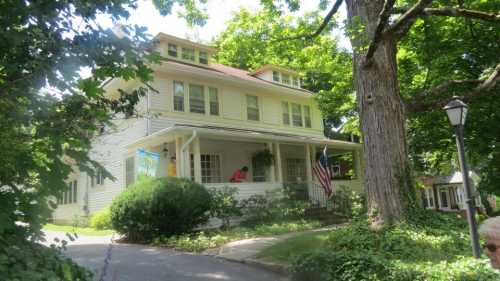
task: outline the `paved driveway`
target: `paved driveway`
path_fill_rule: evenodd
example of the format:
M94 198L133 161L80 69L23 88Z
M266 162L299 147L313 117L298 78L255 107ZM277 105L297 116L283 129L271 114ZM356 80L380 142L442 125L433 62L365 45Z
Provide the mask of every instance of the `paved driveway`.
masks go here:
M114 244L112 252L111 264L108 270L108 276L106 280L129 281L202 281L228 280L241 281L281 281L287 279L268 271L243 264L231 262L208 256L194 255L181 253L167 249L140 245ZM80 237L77 241L69 243L66 253L78 263L96 271L101 270L110 237ZM63 237L62 233L47 232L48 241L52 241L53 237Z

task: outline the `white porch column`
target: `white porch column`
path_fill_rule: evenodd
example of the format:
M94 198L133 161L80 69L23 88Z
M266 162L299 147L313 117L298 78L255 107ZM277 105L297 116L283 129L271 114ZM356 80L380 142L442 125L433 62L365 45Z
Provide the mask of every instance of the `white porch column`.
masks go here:
M195 182L200 183L202 183L201 168L201 156L200 143L200 139L201 138L197 137L193 140L193 151L194 159L193 157L194 163L194 176Z
M176 175L177 177L181 177L181 154L182 138L178 136L175 136L175 149L176 167Z
M269 168L269 179L271 182L275 182L276 180L275 170L276 168L276 157L274 157L274 160ZM267 148L272 155L274 155L274 151L272 142L268 142L267 144Z
M276 148L276 152L275 150L276 156L276 172L277 180L279 183L283 183L282 164L280 147L280 143L276 142L275 144Z
M181 152L182 162L183 167L181 167L182 169L181 175L185 178L190 179L191 177L190 160L191 148L189 144L186 148L184 153ZM182 139L182 143L185 144L189 138L187 136L183 136Z
M306 143L305 146L305 151L306 169L306 178L309 186L312 182L312 168L311 153L310 144Z
M316 161L316 155L317 151L316 149L316 145L312 145L311 148L311 153L312 157L311 161L313 164L311 165L315 165ZM314 179L314 175L311 175L311 181L315 180Z

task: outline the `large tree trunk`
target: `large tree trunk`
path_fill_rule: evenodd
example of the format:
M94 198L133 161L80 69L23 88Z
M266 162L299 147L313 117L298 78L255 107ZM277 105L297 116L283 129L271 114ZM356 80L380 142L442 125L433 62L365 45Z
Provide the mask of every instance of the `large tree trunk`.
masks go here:
M396 52L396 42L391 38L383 38L373 57L372 63L366 66L364 58L368 44L372 38L377 25L379 14L384 4L384 0L347 0L348 20L351 28L362 32L351 37L354 55L354 73L360 117L361 130L363 137L363 149L365 189L367 193L369 214L374 215L383 223L389 223L400 220L404 214L406 201L401 196L405 189L401 186L407 171L408 158L406 137L404 105L400 96L397 75Z

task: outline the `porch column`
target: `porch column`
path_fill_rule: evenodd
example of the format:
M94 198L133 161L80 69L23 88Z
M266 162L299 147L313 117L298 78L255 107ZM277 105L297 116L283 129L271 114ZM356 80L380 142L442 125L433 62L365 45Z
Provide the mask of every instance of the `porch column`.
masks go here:
M277 141L275 144L276 149L275 154L276 152L276 172L277 180L279 183L283 183L282 164L280 148L280 145Z
M311 151L310 146L307 142L305 145L305 151L306 169L306 177L308 185L309 186L311 185L312 181L312 170L311 155Z
M182 171L181 173L182 177L189 179L191 178L190 159L190 157L191 145L188 145L184 153L181 152L182 162L183 167L181 167ZM182 136L182 142L183 144L187 142L188 138L187 136Z
M178 136L175 136L175 150L176 168L176 175L177 177L181 177L181 155L181 151L180 151L182 144L182 138Z
M200 183L202 183L201 168L201 160L200 143L200 139L201 138L197 137L193 140L193 151L194 159L193 157L194 163L194 176L195 182Z
M276 166L276 159L274 159L274 160L269 168L269 179L271 182L275 182L276 180L275 172ZM273 153L273 146L272 142L268 142L266 145L272 155Z
M316 155L317 151L316 149L316 145L312 145L311 148L311 152L312 158L311 160L315 165L316 161ZM314 181L314 175L311 176L311 181Z

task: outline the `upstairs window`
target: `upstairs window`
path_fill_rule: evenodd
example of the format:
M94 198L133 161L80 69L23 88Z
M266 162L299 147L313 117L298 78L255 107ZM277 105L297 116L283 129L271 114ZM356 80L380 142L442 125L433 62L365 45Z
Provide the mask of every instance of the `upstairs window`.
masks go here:
M293 86L296 87L300 87L299 78L297 77L292 77Z
M249 95L247 95L247 119L250 120L259 121L259 115L258 98L257 96Z
M304 119L305 127L307 128L311 128L311 111L309 106L305 106L303 107L304 113Z
M301 106L298 104L292 103L292 122L293 126L299 127L303 127L302 116Z
M195 60L195 54L194 49L184 48L182 48L182 59L189 60L194 62Z
M205 107L204 90L203 86L199 85L190 84L189 87L189 104L190 112L204 114L205 112Z
M199 63L207 65L208 63L208 56L206 52L204 52L200 51L199 54Z
M290 76L286 74L283 74L281 75L282 83L285 84L289 85L290 83Z
M210 115L219 115L219 107L218 92L217 88L214 88L210 87L209 90L209 99Z
M184 112L184 85L183 83L178 81L174 81L174 111Z
M102 171L103 170L98 169L95 175L91 177L91 187L95 187L97 185L103 185L105 180L104 175Z
M282 114L283 124L286 125L290 125L290 116L289 103L287 102L282 102Z
M273 81L278 82L280 82L280 75L278 71L273 71Z
M174 57L176 57L177 59L178 54L177 49L177 45L169 43L168 46L168 55Z

